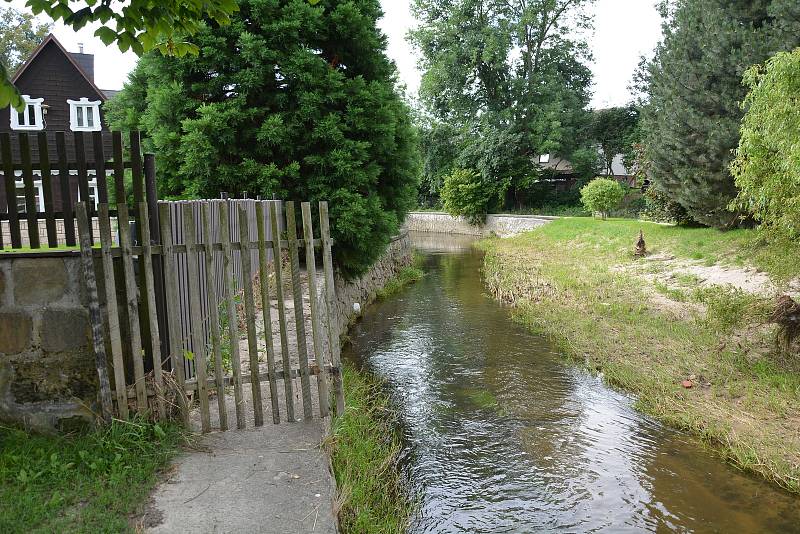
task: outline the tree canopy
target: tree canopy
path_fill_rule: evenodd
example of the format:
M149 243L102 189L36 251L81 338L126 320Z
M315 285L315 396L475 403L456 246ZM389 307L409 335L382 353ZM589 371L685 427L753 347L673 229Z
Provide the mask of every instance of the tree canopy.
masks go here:
M691 217L701 223L721 227L735 225L739 220L738 214L728 211L728 205L737 193L729 166L739 139L739 128L743 113L739 105L747 93L741 78L750 66L761 63L777 51L792 49L800 44L800 6L795 0L676 0L661 4L665 17L663 42L657 47L654 59L646 65L644 74L648 101L644 109L642 126L647 155L651 163L650 177L660 190L683 206Z
M6 67L9 73L13 73L33 52L49 33L52 26L46 23L37 23L34 16L29 13L22 12L10 7L0 7L0 63Z
M200 50L197 57L168 57L155 52L143 56L122 92L105 107L110 123L117 128L138 127L146 133L158 159L160 190L167 195L215 197L222 191L288 199L329 200L336 257L344 275L360 274L379 256L415 201L418 169L417 147L409 109L395 90L395 68L385 55L386 40L375 24L381 14L379 0L321 1L315 6L304 0L242 0L229 26L219 26L210 20L192 37Z
M451 168L425 173L429 176L445 176L455 167L475 170L500 193L515 197L539 178L533 157L541 153L559 153L568 156L581 147L587 114L584 110L588 103L591 74L586 64L590 58L589 49L580 32L591 27L591 19L586 9L594 0L511 0L503 2L487 0L415 0L412 7L421 25L411 33L412 41L422 54L421 66L424 70L420 92L421 101L434 120L434 132L441 127L458 130L460 138L458 154ZM438 154L450 154L450 147L426 147ZM442 136L433 135L432 140L442 140Z
M732 169L736 184L740 191L734 205L738 209L751 214L768 232L796 239L800 234L800 121L800 48L791 53L779 53L768 61L765 67L757 66L748 70L745 81L750 91L744 103L746 111L741 130L741 138Z
M94 34L107 45L116 42L121 51L132 50L140 55L146 51L158 48L164 53L179 56L197 51L196 46L184 40L186 36L194 34L207 18L218 24L226 24L238 8L236 0L160 0L155 2L151 0L129 0L115 4L110 0L25 0L33 15L45 14L55 21L60 21L77 31L90 23L100 23ZM0 63L0 107L13 106L21 109L23 102L19 93L10 81L10 67ZM314 4L319 0L308 0Z
M638 123L639 111L634 105L623 107L615 107L596 110L592 113L590 128L590 136L601 148L606 174L611 175L613 161L617 155L631 152Z

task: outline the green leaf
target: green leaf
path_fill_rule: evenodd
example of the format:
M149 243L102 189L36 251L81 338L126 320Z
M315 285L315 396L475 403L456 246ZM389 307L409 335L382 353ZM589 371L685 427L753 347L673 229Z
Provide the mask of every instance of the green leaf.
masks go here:
M102 26L95 31L95 35L107 46L114 42L117 38L117 34L111 29L105 26Z

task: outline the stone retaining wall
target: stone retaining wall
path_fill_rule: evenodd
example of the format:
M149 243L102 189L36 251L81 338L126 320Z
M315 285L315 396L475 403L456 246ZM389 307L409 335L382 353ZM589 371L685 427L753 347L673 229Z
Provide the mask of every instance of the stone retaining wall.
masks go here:
M90 323L86 309L86 293L79 256L42 257L17 258L0 256L0 421L20 423L41 431L63 430L93 420L91 408L97 400L97 378L91 341Z
M335 281L336 293L336 309L335 314L338 321L338 332L345 333L349 324L359 314L354 311L354 304L358 304L362 310L370 303L375 300L377 291L385 286L388 281L397 276L400 270L412 264L412 247L408 232L406 231L394 238L384 253L365 274L357 279L346 282L337 276Z
M484 225L480 226L471 225L463 217L455 217L443 212L410 212L407 217L405 226L409 231L446 233L481 236L495 235L503 237L535 229L557 218L555 217L542 216L508 215L502 214L488 215Z

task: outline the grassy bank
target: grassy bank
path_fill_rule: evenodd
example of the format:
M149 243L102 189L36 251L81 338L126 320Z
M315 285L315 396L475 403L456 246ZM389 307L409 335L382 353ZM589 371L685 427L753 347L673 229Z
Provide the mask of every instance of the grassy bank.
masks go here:
M144 501L157 479L157 472L165 466L178 449L182 434L177 427L148 424L114 422L109 428L78 435L56 437L31 435L18 429L0 427L0 532L14 533L19 532L68 532L72 533L131 532L130 517Z
M561 219L533 232L506 240L484 240L486 281L493 294L514 305L516 319L555 341L563 352L591 369L603 372L608 382L637 394L637 407L668 423L692 431L714 443L729 462L762 475L792 491L800 491L800 358L777 351L774 341L774 329L766 324L774 301L764 294L754 294L722 285L701 284L697 277L678 268L750 265L766 272L779 289L800 273L800 248L795 244L765 244L755 232L742 230L724 233L709 229L680 228L626 220ZM634 244L640 228L644 231L650 255L642 260L633 257ZM693 383L689 390L681 384L688 379Z
M375 378L346 364L344 370L344 387L346 398L346 411L334 420L331 436L328 441L338 492L339 524L343 534L404 533L412 510L397 463L400 446L400 440L395 424L395 419L387 396Z

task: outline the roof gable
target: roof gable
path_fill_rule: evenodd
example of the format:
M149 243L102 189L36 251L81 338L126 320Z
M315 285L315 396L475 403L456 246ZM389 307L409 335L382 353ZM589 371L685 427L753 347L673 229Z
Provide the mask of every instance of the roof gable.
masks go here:
M96 94L98 99L103 101L107 100L105 93L96 86L93 80L76 61L72 54L71 55L55 37L53 34L49 34L31 55L28 59L16 72L11 81L16 85L18 81L22 79L25 73L37 60L41 56L42 52L50 47L54 49L75 72L76 76L81 77L93 90Z

